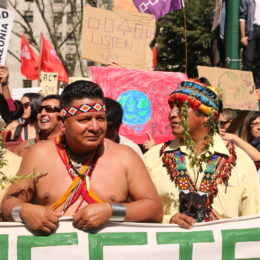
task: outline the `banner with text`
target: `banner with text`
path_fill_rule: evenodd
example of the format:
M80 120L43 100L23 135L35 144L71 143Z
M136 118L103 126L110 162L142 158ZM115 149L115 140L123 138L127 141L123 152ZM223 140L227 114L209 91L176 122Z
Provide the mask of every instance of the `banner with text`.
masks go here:
M168 119L169 110L168 101L169 94L176 89L177 85L183 80L187 78L186 74L174 72L148 71L134 70L110 67L94 67L90 67L90 73L93 81L101 86L104 92L105 96L115 99L122 105L124 112L123 119L123 123L120 129L120 134L129 138L135 142L141 144L147 139L145 132L149 132L153 137L157 143L159 143L172 139L171 128Z
M123 67L137 69L152 70L152 60L153 56L152 51L149 45L153 38L155 33L155 18L151 15L118 10L110 11L104 9L87 6L84 9L84 14L82 34L82 57L93 61L105 64L110 64L115 63Z
M236 70L213 67L198 66L199 77L206 77L214 87L215 86L219 88L223 98L223 104L224 108L229 108L239 110L252 110L259 111L258 103L255 91L255 87L252 72L248 71Z
M41 93L44 97L45 96L52 94L58 94L58 73L53 73L45 72L41 71L40 76L40 81Z
M14 16L14 12L4 9L0 8L0 65L5 65L5 62L8 49L9 42L13 25Z
M73 259L98 260L120 260L129 259L170 260L174 259L185 260L209 260L260 259L260 216L246 217L208 223L197 224L190 230L180 229L176 225L127 223L118 224L114 223L108 224L101 229L95 232L84 232L74 228L72 222L68 221L61 221L58 229L56 233L48 236L33 236L22 224L12 223L13 222L0 223L0 259L5 260L47 260L69 260Z

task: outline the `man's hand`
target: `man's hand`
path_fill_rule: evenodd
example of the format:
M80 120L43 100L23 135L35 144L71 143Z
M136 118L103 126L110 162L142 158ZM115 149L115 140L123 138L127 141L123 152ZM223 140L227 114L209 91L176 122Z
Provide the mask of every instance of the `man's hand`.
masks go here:
M243 37L242 36L240 41L243 46L247 46L248 44L248 37L244 36Z
M44 206L25 203L22 207L20 211L20 216L27 227L34 233L38 234L43 233L48 234L53 232L57 229L59 221L59 217L61 217L61 213L59 213L52 211Z
M148 140L143 143L144 148L147 150L148 150L157 144L156 143L155 141L149 132L146 132L146 134L148 138Z
M187 229L191 229L193 226L195 222L195 220L193 218L181 213L176 213L176 214L172 216L170 220L170 224L177 224L179 227Z
M0 83L3 85L7 85L9 76L9 72L7 67L3 66L0 66Z
M88 230L92 230L101 226L106 222L108 221L111 216L112 212L111 205L108 203L94 203L96 204L91 204L86 206L81 209L73 216L74 220L73 223L76 228L86 231Z

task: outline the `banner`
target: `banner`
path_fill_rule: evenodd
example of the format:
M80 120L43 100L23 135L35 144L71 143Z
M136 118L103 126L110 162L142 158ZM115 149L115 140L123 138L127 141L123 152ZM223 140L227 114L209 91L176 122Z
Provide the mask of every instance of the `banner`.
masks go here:
M74 259L83 260L127 260L131 259L168 260L224 260L247 259L260 259L260 216L246 217L208 223L196 224L191 230L187 230L179 228L175 225L136 223L111 223L94 232L86 232L75 229L70 221L60 221L59 227L56 233L48 236L34 236L21 224L10 222L4 222L0 223L0 258L4 260L69 260Z
M84 13L82 33L82 56L83 58L104 64L110 64L115 63L122 67L135 69L152 70L152 64L153 54L149 45L154 37L155 31L155 20L153 16L148 14L143 14L124 11L110 11L103 9L86 6L84 9Z
M135 6L133 2L133 0L114 0L114 10L122 10L127 11L138 12L138 11Z
M40 87L33 87L31 88L18 88L12 89L12 96L13 100L20 100L25 93L38 93L42 90L41 89Z
M104 92L105 96L115 99L121 104L124 111L123 119L123 123L120 128L120 134L127 137L137 143L140 144L147 140L146 131L150 133L158 144L173 138L171 132L171 128L169 123L168 116L170 111L168 103L169 94L176 89L177 85L183 80L187 79L186 75L182 73L172 72L146 71L134 70L110 67L94 67L90 67L90 73L93 81L101 86Z
M175 10L181 9L184 7L184 3L183 0L133 0L134 3L136 7L140 12L144 13L148 13L152 14L158 19L162 17L168 13Z
M229 108L237 110L253 110L257 111L259 110L258 106L258 102L256 97L255 88L252 72L248 71L236 70L220 68L215 67L197 66L198 70L199 77L204 77L208 79L212 85L219 88L222 95L223 101L223 108Z
M45 96L52 94L58 94L58 73L50 73L41 71L40 76L40 83L41 93L44 97Z
M9 41L10 38L13 25L14 16L14 12L4 9L0 8L0 65L5 65L5 62L8 49Z

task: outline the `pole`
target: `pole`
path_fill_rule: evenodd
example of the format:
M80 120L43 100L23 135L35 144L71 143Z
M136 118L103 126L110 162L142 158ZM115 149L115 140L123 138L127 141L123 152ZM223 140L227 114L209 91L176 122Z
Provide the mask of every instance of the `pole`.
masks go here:
M226 0L227 13L226 34L226 48L227 52L226 57L227 63L227 67L231 69L240 69L240 65L239 44L239 11L240 1L236 0Z

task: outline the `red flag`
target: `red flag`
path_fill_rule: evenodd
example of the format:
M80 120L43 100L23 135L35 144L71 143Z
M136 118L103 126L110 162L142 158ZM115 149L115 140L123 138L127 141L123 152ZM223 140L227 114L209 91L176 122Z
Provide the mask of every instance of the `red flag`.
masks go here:
M39 58L38 54L36 54L32 48L28 43L24 35L22 35L21 40L21 73L26 77L31 80L36 80L38 77L38 72Z
M41 40L42 38L41 63L41 70L43 70L45 72L57 72L58 74L58 79L63 82L68 83L68 75L56 52L44 37L43 34Z

